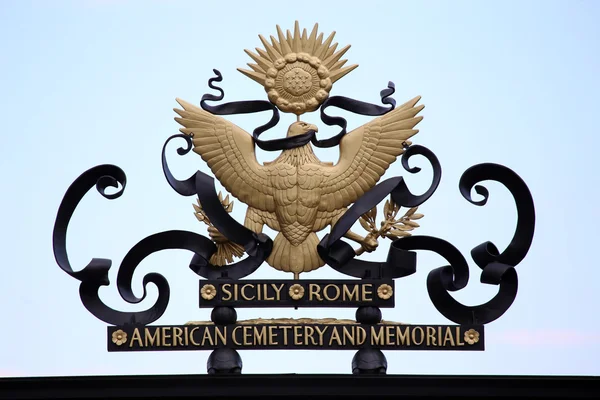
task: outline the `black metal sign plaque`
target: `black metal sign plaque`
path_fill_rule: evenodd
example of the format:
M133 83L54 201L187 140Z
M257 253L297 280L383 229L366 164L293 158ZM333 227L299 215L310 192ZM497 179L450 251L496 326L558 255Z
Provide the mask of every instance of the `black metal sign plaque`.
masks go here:
M200 280L200 308L211 308L216 306L249 307L345 307L374 306L385 308L394 308L394 281L390 279L384 280L300 280L249 280L236 281L218 280Z
M368 325L360 324L287 324L283 323L257 324L236 324L221 326L214 325L140 326L108 327L108 351L115 352L142 351L212 350L222 347L243 350L273 350L277 349L294 350L358 350L364 348L374 348L382 350L455 350L478 351L484 350L484 329L482 325L421 325L385 324Z

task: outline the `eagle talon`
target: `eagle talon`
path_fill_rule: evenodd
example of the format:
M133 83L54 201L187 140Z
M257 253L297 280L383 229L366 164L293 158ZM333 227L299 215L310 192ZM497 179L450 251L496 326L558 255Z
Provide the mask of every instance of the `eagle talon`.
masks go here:
M229 241L223 234L218 231L216 227L215 227L211 225L207 228L209 235L209 236L214 242L218 244L222 244L227 242Z
M376 238L370 233L369 233L362 242L361 244L365 251L370 252L374 251L378 246L378 242Z

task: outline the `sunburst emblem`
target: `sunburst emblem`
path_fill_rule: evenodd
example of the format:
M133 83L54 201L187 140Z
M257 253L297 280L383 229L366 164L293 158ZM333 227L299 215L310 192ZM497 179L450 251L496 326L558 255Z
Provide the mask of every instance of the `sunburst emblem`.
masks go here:
M336 32L332 32L323 42L323 33L317 34L319 24L315 24L309 36L304 28L301 34L298 21L296 21L293 36L288 29L286 35L278 25L277 28L278 39L270 35L270 44L261 34L259 37L265 49L256 48L257 54L248 50L244 50L257 64L247 63L252 70L237 69L263 86L267 92L269 100L284 112L291 112L298 115L316 110L328 97L333 84L359 65L343 67L348 60L339 60L350 48L350 44L336 52L338 44L331 44Z

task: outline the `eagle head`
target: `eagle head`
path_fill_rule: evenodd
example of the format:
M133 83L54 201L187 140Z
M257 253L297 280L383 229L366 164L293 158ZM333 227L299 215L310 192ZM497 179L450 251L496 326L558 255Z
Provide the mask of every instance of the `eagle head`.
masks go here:
M318 132L318 129L316 125L311 124L301 121L297 121L290 125L290 126L287 133L287 137L291 137L301 135L306 133L310 131Z

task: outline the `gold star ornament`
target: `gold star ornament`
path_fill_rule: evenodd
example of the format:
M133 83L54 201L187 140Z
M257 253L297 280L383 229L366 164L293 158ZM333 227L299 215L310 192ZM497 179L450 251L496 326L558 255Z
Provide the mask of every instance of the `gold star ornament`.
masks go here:
M283 112L289 112L299 115L316 110L328 97L333 84L342 77L359 65L343 67L348 60L340 60L350 47L350 44L336 52L338 43L331 44L336 33L334 31L323 41L323 33L318 34L318 24L315 24L310 34L304 28L301 33L298 21L296 20L293 35L289 30L284 34L281 28L277 26L278 39L270 35L270 42L261 35L259 37L265 49L256 48L256 53L249 50L244 50L257 64L247 63L252 70L237 69L241 72L263 86L268 95L269 100Z

